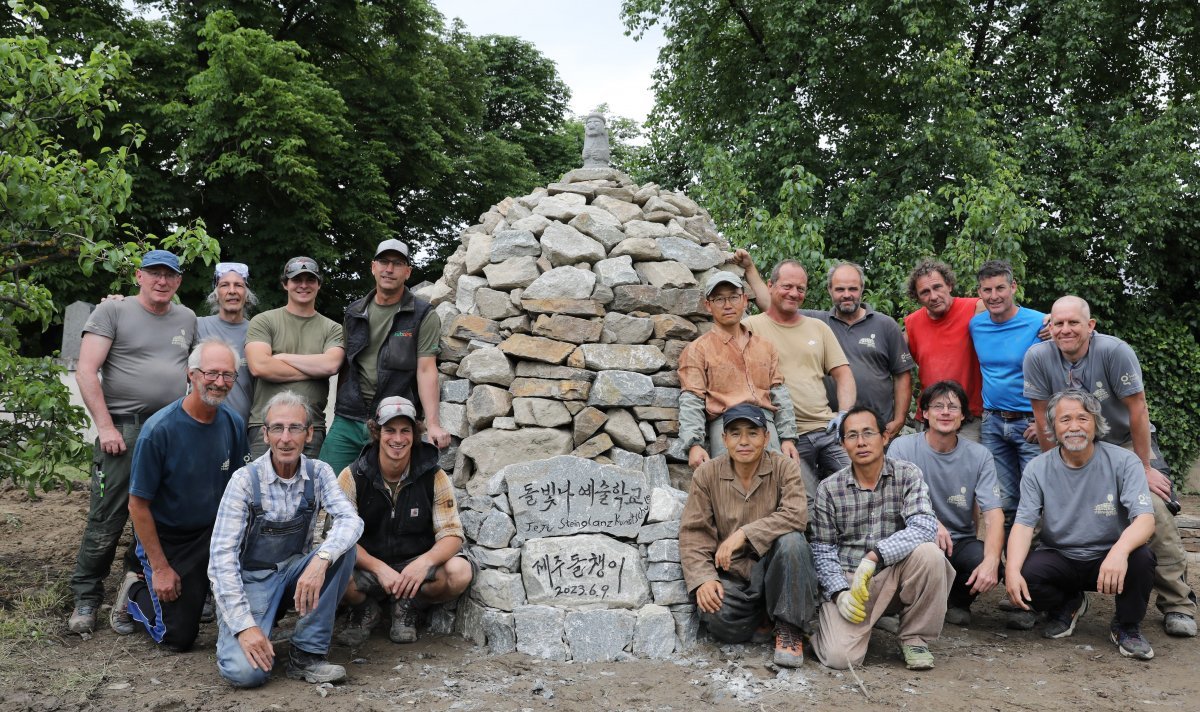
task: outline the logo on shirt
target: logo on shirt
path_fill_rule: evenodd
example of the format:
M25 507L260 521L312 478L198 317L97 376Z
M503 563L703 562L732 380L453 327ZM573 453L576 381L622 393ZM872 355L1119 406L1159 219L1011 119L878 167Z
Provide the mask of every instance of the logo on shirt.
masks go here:
M1138 501L1139 505L1148 506L1149 504L1149 496L1146 494L1139 494Z
M960 490L960 494L951 496L947 498L947 503L960 509L967 510L968 506L966 494L967 489L963 486Z
M418 508L411 508L410 511L410 515L408 516L415 518L420 516L420 509Z
M171 340L171 344L178 346L186 351L190 343L186 337L186 332L184 329L180 329L180 333L178 336L174 336Z
M1103 401L1109 399L1109 391L1104 386L1103 382L1097 380L1095 389L1092 394L1099 400Z
M229 470L231 462L228 458L220 465L220 471L225 472Z
M875 349L876 347L875 334L870 334L868 337L860 338L858 342L860 346L863 346L868 348Z
M1094 507L1094 513L1101 516L1116 516L1117 513L1115 505L1113 503L1114 497L1111 493L1107 495L1107 501L1103 503L1099 504Z
M402 330L394 333L392 337L412 338L413 334L413 331L409 330L406 331Z
M999 499L1001 495L999 486L994 484L992 491L993 496L997 499Z
M809 346L813 346L817 345L817 341L815 340L809 340L808 343Z

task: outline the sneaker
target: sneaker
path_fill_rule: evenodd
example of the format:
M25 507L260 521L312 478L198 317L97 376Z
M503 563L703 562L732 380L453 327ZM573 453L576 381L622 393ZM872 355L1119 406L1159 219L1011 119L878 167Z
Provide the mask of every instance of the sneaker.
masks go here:
M886 615L879 618L873 627L893 634L894 635L899 633L900 623L898 615Z
M359 647L367 641L373 629L381 621L381 611L377 602L369 598L362 603L351 607L349 613L346 625L339 636L339 643L351 647Z
M1163 623L1165 631L1168 635L1176 637L1195 637L1197 634L1197 623L1193 617L1183 613L1177 612L1169 612L1164 615Z
M291 647L286 672L288 679L302 679L313 684L340 682L346 678L345 667L327 662L326 655L310 653Z
M119 635L128 635L136 631L136 623L128 611L130 589L139 579L138 575L131 571L126 573L118 592L110 613L110 628Z
M945 617L945 622L952 625L963 626L970 625L971 616L969 608L961 607L948 607Z
M68 622L68 627L71 632L79 634L91 634L94 630L95 626L96 610L94 605L84 603L76 605Z
M1139 625L1135 624L1122 627L1114 617L1110 626L1110 639L1117 645L1121 655L1141 660L1151 660L1154 656L1154 652L1150 644L1141 634Z
M1038 620L1038 614L1034 611L1016 610L1008 613L1006 620L1006 625L1009 629L1018 630L1030 630L1034 628Z
M794 668L802 666L804 659L802 637L800 631L790 624L781 620L776 622L775 633L775 644L773 662L780 667Z
M392 607L392 621L388 637L395 643L411 643L417 641L417 625L419 611L415 599L411 598L403 598L394 601Z
M210 590L206 597L200 616L199 621L202 623L210 623L214 621L216 616L215 603L215 598Z
M1077 622L1087 610L1089 605L1089 598L1086 593L1080 593L1077 598L1069 601L1056 611L1050 613L1047 618L1047 622L1042 631L1043 637L1050 639L1058 639L1067 637L1073 634Z
M934 658L927 645L910 645L901 643L900 649L908 670L928 670L934 668Z

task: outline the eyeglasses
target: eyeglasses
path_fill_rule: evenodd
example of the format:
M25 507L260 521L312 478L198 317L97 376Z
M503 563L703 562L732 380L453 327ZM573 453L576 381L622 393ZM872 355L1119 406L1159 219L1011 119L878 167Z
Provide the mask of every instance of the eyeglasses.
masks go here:
M375 262L386 268L396 268L396 269L408 266L409 264L406 260L400 259L393 259L375 258Z
M881 436L879 432L869 429L861 431L853 431L849 432L844 435L844 440L848 442L856 442L860 439L864 441L872 440L876 437Z
M962 409L960 405L951 403L934 403L929 406L928 410L931 412L938 412L943 411L949 413L959 413Z
M166 281L168 282L181 277L181 274L168 269L142 269L141 272L148 278L153 281Z
M305 433L309 427L303 424L295 423L285 425L276 423L266 426L267 431L273 435L279 435L283 434L285 430L292 435L299 435Z
M736 295L719 297L708 297L707 302L720 306L737 305L743 299L744 295L740 293Z
M231 384L237 381L238 373L198 370L203 377L204 381L210 383L214 382L219 378L225 382Z

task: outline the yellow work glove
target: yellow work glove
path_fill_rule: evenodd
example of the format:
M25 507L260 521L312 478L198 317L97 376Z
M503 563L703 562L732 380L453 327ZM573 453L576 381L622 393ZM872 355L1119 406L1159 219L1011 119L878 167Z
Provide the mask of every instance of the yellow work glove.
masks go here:
M851 591L845 590L839 593L837 600L837 608L842 617L853 624L857 624L863 622L866 617L866 609L864 604L858 601Z
M860 562L855 572L850 591L856 600L865 607L870 595L869 590L870 582L876 570L876 563L868 558L864 557Z

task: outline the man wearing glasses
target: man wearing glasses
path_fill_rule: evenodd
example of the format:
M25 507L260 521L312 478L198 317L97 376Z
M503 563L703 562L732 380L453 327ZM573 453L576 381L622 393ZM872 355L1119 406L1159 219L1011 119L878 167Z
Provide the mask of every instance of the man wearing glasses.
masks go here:
M1195 594L1187 583L1187 558L1171 507L1178 507L1171 490L1170 469L1161 455L1149 417L1139 361L1129 345L1116 337L1096 332L1088 303L1077 296L1064 296L1055 302L1051 311L1051 342L1036 344L1024 356L1024 393L1031 401L1042 451L1054 448L1053 425L1047 421L1047 401L1055 394L1072 387L1089 392L1099 400L1102 413L1110 428L1101 440L1132 450L1141 462L1152 497L1154 511L1155 533L1150 545L1157 559L1155 571L1155 589L1165 631L1171 636L1192 637L1197 634Z
M245 354L250 372L256 377L248 434L252 458L266 453L267 444L262 432L266 404L275 394L290 390L305 397L312 409L315 422L313 436L305 447L305 455L316 458L325 437L325 409L329 393L329 378L338 372L344 354L342 326L317 312L315 303L322 284L320 270L315 260L304 256L292 258L286 263L280 278L288 298L286 306L258 314L251 320L246 337Z
M404 286L412 271L408 246L399 240L389 239L379 243L371 267L376 289L347 307L343 321L346 349L340 372L334 420L319 457L339 473L353 461L371 440L366 424L380 401L386 397L400 396L417 405L417 416L423 415L428 440L440 449L450 445L450 435L439 423L440 392L436 359L439 349L441 321L429 303L416 297Z
M734 405L748 403L763 409L768 429L770 449L782 453L797 462L795 417L789 392L784 384L775 347L743 325L742 319L747 303L741 280L730 272L720 271L706 281L703 308L713 316L713 328L688 345L680 354L678 370L682 392L680 398L680 439L688 454L689 465L694 469L710 459L725 452L721 414Z
M89 513L70 585L76 602L68 626L73 633L89 634L94 630L96 610L103 600L103 579L108 575L128 514L128 493L132 448L146 419L184 394L188 383L187 355L196 338L196 319L194 311L171 302L182 280L179 258L165 250L150 250L135 274L139 288L136 298L101 302L84 325L77 375L80 394L98 432L94 453Z
M197 635L208 588L206 572L210 538L218 504L233 471L246 461L248 452L244 421L224 403L236 381L236 353L228 343L211 337L198 343L188 359L190 393L159 411L144 424L134 449L128 505L135 532L135 549L141 573L128 572L116 599L110 621L117 634L130 634L140 622L154 641L175 652L189 650Z
M813 515L812 551L823 598L817 632L811 643L821 663L836 670L863 663L873 626L885 613L899 613L899 646L908 670L930 670L935 664L927 642L940 635L947 607L947 599L955 572L935 542L938 525L921 472L914 464L884 456L886 441L882 417L867 408L855 407L841 420L839 433L852 464L820 483Z

